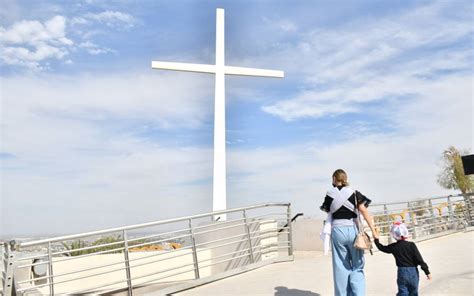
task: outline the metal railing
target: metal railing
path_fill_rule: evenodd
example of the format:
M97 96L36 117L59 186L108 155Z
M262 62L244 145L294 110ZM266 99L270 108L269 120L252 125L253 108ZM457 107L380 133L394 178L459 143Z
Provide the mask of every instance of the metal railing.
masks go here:
M125 291L131 296L134 290L144 286L154 285L158 291L184 283L201 282L207 278L214 279L221 274L242 270L257 263L261 265L278 261L292 260L293 249L291 235L291 211L289 203L268 203L251 206L122 227L20 243L12 242L4 245L3 260L5 265L2 278L3 295L22 294L56 294L105 293ZM226 213L227 221L212 222L214 216Z
M299 213L297 214L288 222L281 228L278 231L279 233L284 231L285 229L289 224L290 223L294 222L297 218L304 215L304 213Z
M472 225L472 199L474 194L470 193L423 199L411 201L370 205L370 212L374 219L375 225L379 229L381 239L391 244L392 239L389 233L390 226L397 220L406 224L411 236L415 240L421 240L448 233L465 229L467 226Z

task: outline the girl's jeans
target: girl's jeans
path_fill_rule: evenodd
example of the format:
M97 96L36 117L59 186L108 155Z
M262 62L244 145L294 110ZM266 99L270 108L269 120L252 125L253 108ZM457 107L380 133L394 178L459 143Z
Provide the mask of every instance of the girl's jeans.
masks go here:
M418 294L419 275L417 267L398 267L397 278L398 291L397 296L417 296Z
M357 230L355 226L336 226L331 229L332 247L333 275L336 296L360 296L365 295L365 279L363 270L364 266L364 254L363 250L356 249L353 245L357 234Z

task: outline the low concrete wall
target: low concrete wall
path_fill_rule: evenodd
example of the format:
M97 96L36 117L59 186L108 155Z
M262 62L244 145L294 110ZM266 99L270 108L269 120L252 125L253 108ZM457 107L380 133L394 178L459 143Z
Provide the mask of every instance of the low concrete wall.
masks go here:
M114 254L101 254L83 257L57 257L53 259L54 287L56 295L70 292L90 290L96 292L126 288L126 275L124 259L124 252ZM242 220L233 222L214 222L208 227L203 227L195 232L200 277L204 278L224 272L244 267L250 263L248 236L247 230ZM154 284L159 284L179 281L194 280L193 258L191 249L178 249L173 251L137 251L129 253L131 271L132 285L136 287L143 283ZM252 244L254 251L254 262L258 262L272 259L278 255L279 251L273 248L278 246L277 220L269 219L249 219ZM37 287L26 294L39 294L46 295L50 293L46 278L32 282L20 284L19 289ZM33 279L33 274L30 269L16 270L15 277L17 282ZM239 240L243 242L229 244L218 248L209 248L218 245L225 244ZM179 275L171 275L180 271L184 272ZM287 235L280 240L287 241ZM171 276L163 279L158 278L169 275ZM289 252L281 248L280 252ZM119 282L108 286L103 285ZM228 240L223 239L236 236ZM215 240L219 242L207 243ZM29 263L22 260L22 264ZM254 238L261 235L262 237Z
M200 234L198 230L195 236L197 245L204 243L210 242L228 237L237 236L231 239L207 244L202 247L209 247L229 243L233 241L244 240L241 242L211 249L211 258L216 258L211 260L212 263L229 259L234 258L234 259L211 266L211 274L216 274L247 265L250 263L248 236L245 225L239 225L244 223L242 220L230 223L226 222L214 222L204 229L207 231L213 229L213 231ZM262 239L252 238L252 248L259 247L264 248L277 243L278 237L276 229L277 225L276 221L272 220L261 220L249 219L251 236L253 237L258 236L260 232L265 233L266 237ZM254 257L255 262L272 258L279 254L275 251L271 251L264 254L255 254ZM235 252L235 254L226 256L223 255ZM227 227L224 229L214 230L215 229ZM200 262L203 259L198 258ZM254 251L261 250L259 248Z
M56 276L94 267L99 267L95 269L63 276L55 277L55 294L63 294L68 292L91 289L94 291L105 291L113 289L118 289L127 287L126 280L126 274L123 261L125 256L122 252L118 254L103 254L63 261L64 258L54 258L53 265L53 271ZM163 251L133 252L129 253L132 279L147 275L151 275L140 279L132 280L133 286L182 271L188 270L193 268L193 259L191 250L188 249L178 250L167 254ZM163 283L175 281L191 280L195 278L194 271L193 270L151 282L149 283ZM49 295L49 286L46 286L27 293L30 295ZM197 249L199 260L206 260L210 258L211 251ZM200 273L201 277L211 276L210 267L200 268ZM17 281L22 281L31 278L32 274L15 274ZM101 284L105 284L122 281L121 283L97 288ZM179 255L183 256L157 262L154 261ZM25 288L32 286L25 283L18 288ZM119 263L111 266L101 267L100 266ZM79 280L73 280L79 277L87 277ZM92 276L92 274L105 273L100 275ZM147 257L159 254L159 256ZM44 281L40 283L36 283L42 285ZM58 283L64 281L64 283Z
M227 222L221 221L209 223L205 223L206 227L196 231L195 234L196 244L198 245L205 244L201 246L206 248L228 243L234 241L245 240L241 242L211 249L211 257L214 258L240 250L249 248L247 240L247 232L245 226L239 224L243 224L243 221ZM206 262L205 265L232 258L236 259L229 261L214 265L211 266L211 274L219 273L236 267L245 265L249 263L249 256L245 256L238 258L234 258L245 254L248 252L243 251L235 254L214 259L210 262ZM233 236L238 236L227 240L222 240L221 239ZM212 242L217 240L221 240L220 241L214 243ZM198 256L199 261L203 260ZM255 226L251 228L255 230ZM226 228L224 229L218 229L220 228Z
M323 243L320 237L320 233L322 229L324 220L320 219L311 219L307 218L305 219L301 219L294 221L292 226L293 234L293 246L295 251L323 251Z

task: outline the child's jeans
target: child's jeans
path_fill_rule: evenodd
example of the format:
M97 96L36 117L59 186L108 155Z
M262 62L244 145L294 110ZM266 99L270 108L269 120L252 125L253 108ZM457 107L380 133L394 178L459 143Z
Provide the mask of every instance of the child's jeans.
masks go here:
M417 267L398 267L397 278L398 291L397 296L417 296L418 294L419 275Z

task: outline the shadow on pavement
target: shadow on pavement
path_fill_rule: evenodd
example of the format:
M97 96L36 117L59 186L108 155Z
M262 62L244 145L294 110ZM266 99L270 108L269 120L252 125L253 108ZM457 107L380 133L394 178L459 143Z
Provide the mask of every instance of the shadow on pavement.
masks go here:
M282 286L279 286L275 287L275 292L274 296L321 296L320 294L316 293L306 290L293 289L289 289L286 287Z

